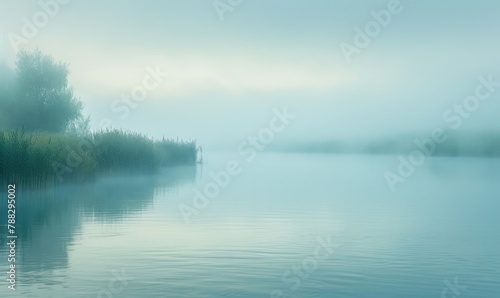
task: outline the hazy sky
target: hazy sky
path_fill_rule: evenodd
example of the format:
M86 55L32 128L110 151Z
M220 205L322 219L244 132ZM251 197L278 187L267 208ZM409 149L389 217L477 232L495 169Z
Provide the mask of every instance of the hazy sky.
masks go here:
M479 84L478 77L491 75L500 82L500 17L500 1L469 1L401 0L399 10L361 52L352 56L352 61L348 64L340 46L343 41L354 46L355 26L364 31L367 24L375 19L371 11L388 10L391 1L313 0L306 1L262 0L244 0L226 13L222 22L211 0L142 1L123 0L117 1L73 0L61 5L45 25L21 46L27 49L39 48L44 52L70 64L70 81L76 92L86 103L85 113L92 116L94 128L98 127L101 119L108 118L113 121L113 126L146 132L154 136L175 136L198 139L202 144L235 146L249 135L266 126L274 108L286 106L298 116L280 138L290 140L313 140L384 135L403 132L430 132L434 127L445 126L442 118L443 112L473 93ZM31 21L42 9L38 1L0 0L0 31L3 36L1 59L13 66L15 52L10 41L12 34L22 35L25 18ZM147 67L158 68L169 74L155 90L123 119L111 109L113 103L142 83ZM498 112L500 108L500 87L490 100L481 102L480 106L464 124L462 130L499 129Z

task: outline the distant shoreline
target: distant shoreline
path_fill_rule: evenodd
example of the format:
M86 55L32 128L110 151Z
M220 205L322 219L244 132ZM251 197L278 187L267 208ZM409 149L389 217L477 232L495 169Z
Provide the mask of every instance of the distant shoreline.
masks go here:
M360 141L356 142L340 141L330 141L299 143L291 144L287 146L275 147L275 151L303 153L344 154L397 155L405 155L410 154L415 151L421 151L425 156L444 157L475 157L496 158L500 157L500 134L494 133L481 133L483 134L465 135L450 135L441 142L434 142L429 138L421 138L409 136L405 136L400 138L389 138L372 141Z

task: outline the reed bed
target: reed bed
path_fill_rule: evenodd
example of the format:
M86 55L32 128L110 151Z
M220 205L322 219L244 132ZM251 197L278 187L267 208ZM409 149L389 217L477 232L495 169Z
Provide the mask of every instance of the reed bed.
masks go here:
M108 130L92 133L82 137L44 133L29 133L22 131L0 132L0 180L37 185L53 184L61 180L70 181L75 181L91 179L100 174L145 173L155 173L159 168L183 165L193 165L197 162L198 148L195 141L190 141L167 139L155 140L145 135L128 131L116 130Z

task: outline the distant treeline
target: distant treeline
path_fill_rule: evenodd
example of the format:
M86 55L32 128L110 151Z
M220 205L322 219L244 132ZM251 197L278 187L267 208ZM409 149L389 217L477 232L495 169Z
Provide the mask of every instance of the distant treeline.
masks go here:
M422 151L425 155L434 156L459 157L500 157L500 133L491 132L489 133L478 133L474 134L468 133L446 133L440 142L435 142L429 137L419 137L407 135L384 138L368 141L330 141L310 142L306 144L290 145L286 151L317 153L354 154L409 154L416 150Z
M152 173L163 167L182 165L195 165L197 157L197 147L195 141L183 141L164 139L156 141L140 134L116 130L100 131L84 137L45 133L29 133L21 131L0 132L0 177L11 182L44 185L72 181L79 181L92 179L98 175L133 173Z

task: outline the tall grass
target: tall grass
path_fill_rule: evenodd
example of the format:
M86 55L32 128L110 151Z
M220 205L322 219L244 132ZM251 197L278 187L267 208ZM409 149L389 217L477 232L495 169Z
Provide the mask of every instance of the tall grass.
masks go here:
M20 182L32 184L52 184L60 180L60 171L64 168L64 181L75 181L92 178L100 174L107 174L131 172L152 173L163 167L182 165L194 165L197 160L197 146L195 141L187 141L167 139L155 140L144 135L128 131L114 130L107 130L93 133L83 137L42 133L27 133L22 131L0 132L0 180Z

